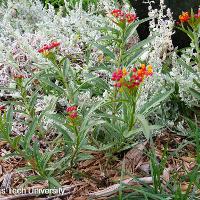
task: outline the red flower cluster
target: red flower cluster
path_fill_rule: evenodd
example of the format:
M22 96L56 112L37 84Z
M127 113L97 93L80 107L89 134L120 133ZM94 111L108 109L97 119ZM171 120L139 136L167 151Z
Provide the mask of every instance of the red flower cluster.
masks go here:
M122 17L124 16L124 12L121 10L119 9L115 9L110 13L117 18Z
M5 106L1 105L0 106L0 112L5 110Z
M126 68L122 68L124 69L118 69L114 72L113 72L112 76L112 80L116 82L115 83L114 86L117 87L121 87L122 86L121 82L122 80L127 74Z
M60 42L53 42L48 45L46 43L43 47L38 50L39 53L44 53L54 48L59 46L60 44Z
M117 69L113 74L112 76L112 80L116 82L115 83L114 86L117 87L124 87L122 86L129 88L129 89L134 88L140 85L143 81L145 77L150 76L153 74L153 70L151 65L147 66L147 68L145 64L142 64L140 68L140 69L136 70L138 69L134 68L129 72L126 71L126 68L121 69Z
M126 19L128 23L130 23L134 22L137 18L138 17L134 14L129 13L127 14L126 15Z
M134 22L137 18L137 16L135 14L131 13L125 13L121 10L119 9L115 9L110 13L115 17L117 18L122 22L128 21L126 22L130 23Z
M193 16L197 19L200 19L200 7L198 10L198 13Z
M71 106L67 108L66 111L68 114L70 119L74 119L78 117L77 108L77 106Z

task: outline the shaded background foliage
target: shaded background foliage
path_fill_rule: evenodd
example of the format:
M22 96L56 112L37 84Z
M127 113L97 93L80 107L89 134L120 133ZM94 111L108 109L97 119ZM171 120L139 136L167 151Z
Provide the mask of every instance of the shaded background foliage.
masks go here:
M187 11L189 7L190 8L193 8L195 12L196 12L200 4L200 0L166 0L164 1L166 6L172 10L174 20L178 20L178 18L181 12L183 11ZM131 5L136 9L136 14L137 12L138 17L142 19L148 17L148 4L143 3L143 1L139 0L130 0ZM176 32L172 37L173 43L175 47L178 46L179 48L183 48L189 45L190 41L190 39L182 32L178 30L176 30ZM149 22L145 22L138 27L138 33L140 37L141 41L142 40L148 37L149 33ZM160 0L155 0L155 3L152 3L152 7L155 9L159 9L159 4Z
M178 19L179 15L182 11L185 11L189 9L187 8L193 8L196 12L200 4L200 0L189 0L191 1L185 0L166 0L164 1L167 7L170 8L173 14L173 17L175 20ZM136 11L137 15L141 19L148 17L148 4L144 4L142 0L129 0L130 3ZM183 48L189 45L190 41L190 39L184 33L179 30L176 30L176 32L172 37L173 43L175 47L178 46L179 48ZM138 33L141 40L142 40L148 37L149 33L149 22L145 22L138 27ZM63 6L65 2L63 1L65 0L41 0L46 7L49 3L52 4L55 8L59 8L59 6ZM83 5L84 10L88 10L89 5L92 5L97 6L98 0L83 0L82 3ZM71 7L74 7L76 3L78 3L82 1L79 0L68 0L67 2L69 3ZM155 4L154 2L152 5L154 9L156 8L159 9L159 4L160 0L155 0ZM122 0L117 0L115 1L122 4Z

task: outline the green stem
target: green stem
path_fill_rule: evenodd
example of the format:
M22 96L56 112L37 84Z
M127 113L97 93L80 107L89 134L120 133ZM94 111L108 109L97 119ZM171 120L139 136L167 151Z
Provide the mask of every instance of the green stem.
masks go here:
M193 35L194 39L193 43L194 43L197 54L198 69L200 72L200 49L198 37L198 29L196 32L195 29Z
M116 107L116 102L113 102L112 115L113 116L115 116L117 110ZM114 88L114 92L113 101L116 101L117 95L118 92L116 88ZM112 121L113 126L114 125L116 120L116 119L113 118Z
M125 46L124 39L125 29L123 29L122 32L121 43L119 45L119 58L117 64L117 65L119 69L122 63L122 58L125 50Z
M129 128L129 131L131 131L135 123L135 112L136 104L135 106L136 103L133 99L132 104L131 117Z
M22 82L18 84L18 85L22 99L22 101L24 105L26 113L33 119L35 115L34 111L33 113L30 107L29 103L27 99L27 96L26 89L23 87Z
M74 165L74 160L78 152L80 143L80 135L79 134L76 126L74 126L74 129L76 137L76 142L75 149L72 155L70 164L71 166L72 169Z

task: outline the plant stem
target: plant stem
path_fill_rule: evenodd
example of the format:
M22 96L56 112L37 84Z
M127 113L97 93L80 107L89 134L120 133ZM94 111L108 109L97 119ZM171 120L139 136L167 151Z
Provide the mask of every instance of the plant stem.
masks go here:
M76 137L76 144L75 149L71 158L71 163L70 161L71 168L73 168L74 162L74 160L78 152L80 143L80 136L77 129L76 125L74 125L74 129Z
M136 92L133 92L133 94L130 94L133 96L132 103L131 118L129 127L129 131L131 131L134 125L135 121L135 116L136 102L135 95L136 97Z
M122 33L121 42L119 45L119 58L117 64L117 66L119 69L122 63L122 59L124 52L125 48L124 50L125 46L124 39L125 29L122 29Z
M113 102L112 115L113 116L115 116L116 112L116 102ZM117 95L118 92L116 88L114 88L114 94L113 101L116 101ZM115 120L113 117L112 121L113 125L115 124Z
M198 67L199 72L200 70L200 49L198 37L198 29L196 32L195 29L193 35L194 39L193 42L197 53L197 57Z

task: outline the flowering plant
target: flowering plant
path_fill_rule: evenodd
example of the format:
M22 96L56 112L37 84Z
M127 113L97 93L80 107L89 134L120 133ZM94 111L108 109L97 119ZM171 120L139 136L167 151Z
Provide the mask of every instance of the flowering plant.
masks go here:
M50 186L59 187L59 175L66 170L72 171L79 161L93 157L86 150L107 152L116 153L128 148L133 145L133 137L138 133L144 132L147 139L151 137L151 131L155 129L155 125L149 125L144 114L156 107L165 97L156 96L152 101L145 103L140 112L135 109L144 82L152 76L154 66L148 65L146 61L141 62L140 58L146 49L145 45L154 39L154 35L137 43L132 41L136 34L137 25L149 19L139 20L134 12L115 10L111 11L109 17L111 21L97 31L92 31L96 25L96 15L91 19L92 29L80 24L76 27L81 18L79 13L70 11L71 16L76 15L75 21L68 16L63 18L49 11L48 16L44 21L49 20L46 26L36 23L26 27L28 23L23 22L20 27L23 27L22 34L30 28L34 32L27 32L35 39L35 31L40 37L44 27L47 32L43 39L45 42L35 42L33 47L22 40L24 46L31 50L23 58L28 61L24 64L15 62L14 57L16 52L11 53L12 62L5 57L4 63L11 68L11 82L5 90L15 91L15 96L0 107L0 133L2 138L9 143L12 149L27 162L30 170L38 175L31 180L47 180ZM88 25L88 13L82 13L84 23ZM94 42L94 46L91 45L91 37L103 36ZM22 124L23 131L16 132L19 124ZM18 47L16 51L23 49L21 43ZM45 13L44 8L37 13ZM53 30L56 26L60 27L54 32ZM19 42L22 37L19 33L18 38ZM61 32L64 30L69 29L69 32ZM8 37L13 38L12 33ZM16 66L15 70L10 66ZM72 38L66 37L71 34ZM66 38L70 41L65 43ZM38 6L40 1L36 1ZM37 30L38 25L41 30ZM50 26L54 28L49 30Z
M200 94L200 42L199 44L200 36L200 10L199 8L197 13L194 13L192 9L190 13L188 12L183 12L179 17L180 22L178 27L176 27L186 33L191 40L191 47L188 48L188 50L182 50L182 56L177 59L178 61L178 66L179 64L181 68L183 68L185 72L185 76L184 81L188 79L190 79L191 84L188 84L187 92L188 92L190 97L192 95L193 99L194 99L192 104L191 100L190 106L193 104L193 106L199 106ZM180 86L180 91L182 90L181 85L178 79L177 78L178 83ZM188 59L188 55L190 59L189 61Z
M140 57L147 50L143 47L155 38L153 35L146 39L135 44L129 44L129 41L134 34L138 25L143 22L149 20L149 19L138 20L136 14L132 13L127 13L119 9L114 9L111 13L110 17L115 26L106 28L106 37L99 41L95 46L102 50L104 54L107 58L104 65L109 65L108 71L113 71L111 79L113 87L110 91L107 102L107 111L110 115L104 118L106 125L110 127L110 131L115 132L116 139L107 140L111 142L113 140L113 151L116 152L125 147L136 134L142 130L148 140L154 127L153 125L149 125L143 114L159 104L159 102L166 98L166 95L156 96L147 104L143 105L140 112L136 111L136 106L143 83L148 77L153 75L153 68L151 65L141 64ZM138 129L135 127L139 125L139 124L143 126ZM101 69L102 64L97 69Z

